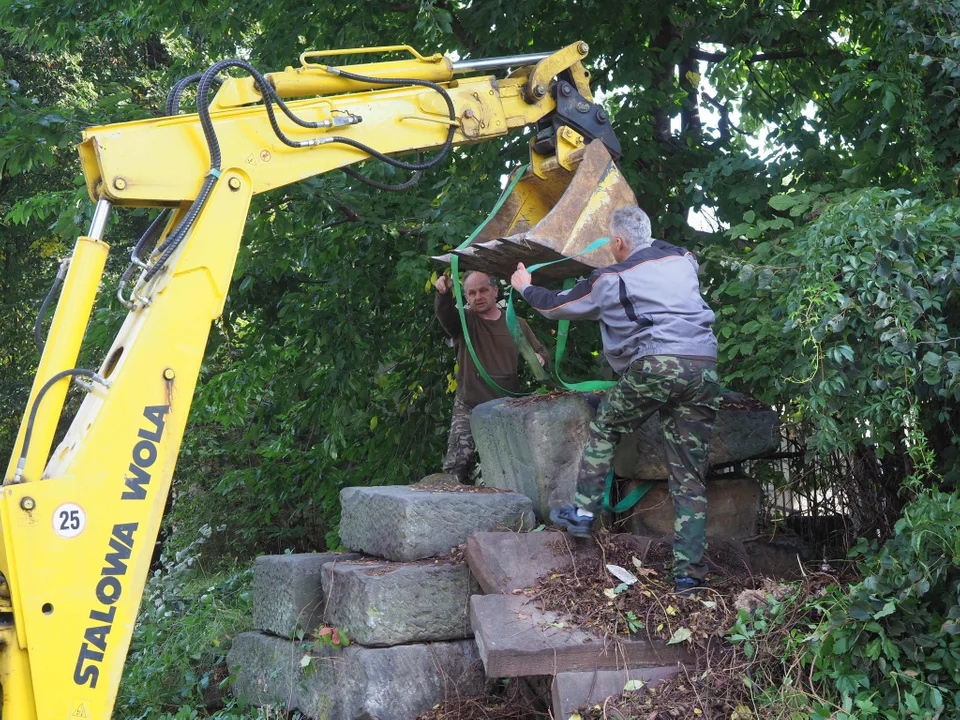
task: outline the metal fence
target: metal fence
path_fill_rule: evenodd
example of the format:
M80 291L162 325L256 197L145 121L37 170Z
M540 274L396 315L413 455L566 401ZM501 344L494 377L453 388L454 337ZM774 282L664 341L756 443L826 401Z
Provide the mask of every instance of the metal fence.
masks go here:
M867 447L860 454L852 456L836 452L825 459L809 454L802 434L792 427L783 425L779 450L769 457L744 462L722 469L720 474L742 474L760 481L764 494L759 521L760 534L768 537L791 536L807 547L813 559L845 557L847 551L860 537L881 540L889 536L902 507L896 492L903 474L895 472L896 461L881 463Z

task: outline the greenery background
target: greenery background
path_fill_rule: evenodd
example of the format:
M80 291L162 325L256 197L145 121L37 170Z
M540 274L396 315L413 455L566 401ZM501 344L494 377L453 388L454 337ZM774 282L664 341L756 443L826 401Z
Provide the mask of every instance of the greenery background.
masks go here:
M31 337L33 318L61 258L88 226L90 211L73 147L83 126L161 115L167 90L178 78L241 52L263 71L285 67L306 49L409 43L421 49L479 57L548 50L582 38L591 45L591 70L624 147L623 170L661 237L701 252L705 293L717 313L725 384L776 404L813 453L852 456L869 480L867 492L898 508L936 487L952 493L957 468L958 330L958 172L960 168L960 11L955 2L932 0L702 0L697 2L634 0L419 0L415 2L189 2L2 0L0 8L0 453L8 456L38 359ZM175 482L163 564L150 586L117 716L202 715L229 635L244 625L248 560L258 554L337 546L338 491L346 485L407 483L437 469L444 445L453 358L432 318L429 256L464 238L494 204L504 171L524 160L526 140L519 133L505 141L461 149L410 192L381 194L336 172L254 199L227 309L212 333ZM112 287L148 214L136 211L114 219L106 236L114 247L103 292L83 348L84 366L97 366L123 316ZM595 327L574 331L573 374L597 374ZM690 213L705 207L717 218L713 233L690 226ZM957 598L949 571L942 577L949 604L935 611L946 617ZM379 179L400 180L388 167L363 167Z

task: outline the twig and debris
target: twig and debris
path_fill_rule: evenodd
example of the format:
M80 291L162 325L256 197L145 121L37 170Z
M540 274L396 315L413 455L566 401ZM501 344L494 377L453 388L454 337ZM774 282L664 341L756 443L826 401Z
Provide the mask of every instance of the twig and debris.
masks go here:
M535 589L524 591L542 609L565 613L572 626L590 631L614 642L623 637L646 638L653 642L682 643L696 658L696 663L687 663L677 676L639 692L631 691L580 711L581 719L636 718L644 720L670 720L684 718L759 720L762 716L753 701L752 687L779 687L787 677L809 683L805 671L786 665L781 652L790 633L813 620L804 599L823 595L825 588L841 579L825 573L807 574L800 584L785 585L767 577L751 575L737 550L730 544L712 541L706 555L712 572L710 584L697 596L678 595L672 590L672 549L668 542L644 543L629 535L597 534L601 557L582 555L570 571L552 573ZM737 621L739 609L750 613L772 602L782 603L783 615L749 643L733 644L725 639ZM635 582L624 582L623 569L635 578ZM816 688L807 687L807 694L816 694Z
M453 697L438 705L418 717L418 720L548 720L552 717L548 710L549 700L522 677L498 682L487 696L477 697Z

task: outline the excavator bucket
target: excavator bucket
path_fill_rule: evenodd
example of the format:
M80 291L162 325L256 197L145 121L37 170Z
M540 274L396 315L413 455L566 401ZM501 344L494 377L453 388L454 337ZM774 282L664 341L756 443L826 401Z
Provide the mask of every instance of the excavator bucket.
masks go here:
M525 171L500 209L487 223L472 243L465 248L451 251L460 258L460 269L479 270L500 278L509 278L520 261L528 266L574 256L596 240L607 235L610 214L617 208L637 204L634 194L602 143L596 140L570 156L567 165L577 162L574 171L566 169L553 157L538 167L539 174L531 167ZM541 283L589 274L593 269L613 264L615 260L609 247L603 246L568 261L551 265L534 273L534 282ZM433 258L439 262L450 263L450 255Z

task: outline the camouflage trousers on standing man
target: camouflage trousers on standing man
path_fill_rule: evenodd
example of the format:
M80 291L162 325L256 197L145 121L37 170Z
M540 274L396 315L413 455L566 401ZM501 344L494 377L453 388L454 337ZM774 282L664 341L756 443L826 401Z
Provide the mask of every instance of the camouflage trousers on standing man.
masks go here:
M448 437L447 452L443 462L443 471L457 477L461 484L470 484L470 477L475 461L475 445L472 435L470 420L472 408L467 405L458 393L455 397L450 429Z
M708 571L703 557L706 540L707 501L705 479L708 468L709 443L720 400L720 390L715 360L658 355L644 357L634 361L615 386L605 394L592 423L577 481L576 506L600 513L606 479L621 435L639 427L659 409L669 476L669 487L675 508L674 576L704 580Z

